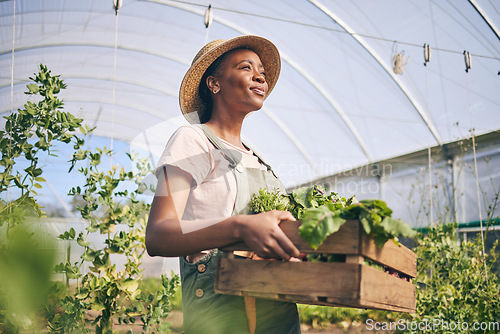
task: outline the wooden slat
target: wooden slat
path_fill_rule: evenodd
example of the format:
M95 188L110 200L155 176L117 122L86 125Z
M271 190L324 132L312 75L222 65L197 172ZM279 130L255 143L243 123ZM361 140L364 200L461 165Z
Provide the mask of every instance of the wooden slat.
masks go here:
M239 290L243 292L253 292L277 294L328 296L335 296L341 298L359 298L360 265L343 263L293 262L271 261L261 261L221 258L216 278L215 288L217 292L221 292Z
M360 254L373 260L405 274L411 277L416 277L416 268L417 258L416 254L403 245L399 246L394 243L393 240L388 240L381 249L375 244L374 240L364 233L360 235L361 243L360 247L361 251Z
M360 301L374 302L379 304L390 305L415 311L416 306L415 293L415 286L411 283L368 266L362 266L361 273Z
M393 311L409 313L414 313L416 309L411 309L387 304L374 302L365 300L353 299L346 299L328 298L326 304L320 304L323 305L341 307L346 307L366 309L375 309L387 311Z
M295 295L281 294L263 293L252 291L250 292L238 290L224 290L224 293L233 295L246 296L277 301L290 302L302 304L319 305L337 307L341 307L360 308L364 309L368 308L389 311L393 311L411 313L415 313L415 308L411 309L397 306L363 300L346 298L334 298L330 297L324 298L312 295Z

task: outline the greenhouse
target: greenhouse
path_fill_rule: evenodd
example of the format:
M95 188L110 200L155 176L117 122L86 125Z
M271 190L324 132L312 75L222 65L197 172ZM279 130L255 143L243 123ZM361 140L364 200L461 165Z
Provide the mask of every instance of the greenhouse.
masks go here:
M368 1L312 0L231 1L227 0L107 0L95 1L45 0L0 0L0 120L2 135L0 142L0 233L0 332L11 333L36 331L51 333L127 333L156 332L191 333L182 320L179 256L149 256L145 244L145 233L157 182L155 168L161 163L167 142L179 128L189 124L180 105L181 83L199 50L210 41L248 35L263 36L279 49L279 79L260 109L244 119L240 142L258 152L292 195L308 188L308 197L331 195L335 204L386 203L392 220L408 224L413 234L398 226L384 241L399 234L401 243L417 255L416 273L403 277L412 282L417 306L404 309L372 306L330 307L321 297L309 306L297 299L302 333L325 333L370 331L370 324L406 323L405 327L376 329L418 332L409 325L425 321L448 325L427 332L475 332L494 333L500 331L499 264L496 258L500 227L499 199L500 189L500 3L493 0ZM374 224L380 224L380 211L369 211ZM364 221L359 215L360 227L369 232Z

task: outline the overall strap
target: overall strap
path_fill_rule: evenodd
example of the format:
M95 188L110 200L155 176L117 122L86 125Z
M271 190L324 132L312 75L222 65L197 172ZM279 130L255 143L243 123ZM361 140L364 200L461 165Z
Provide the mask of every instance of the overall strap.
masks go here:
M219 139L213 132L206 124L193 124L202 129L205 134L209 140L215 147L221 151L224 156L230 163L230 168L234 168L241 162L232 153ZM261 155L244 143L243 144L247 149L252 150L253 154L258 158L259 162L266 166L267 170L272 172L275 177L278 178L278 176L269 164L265 162Z
M265 161L259 153L244 143L243 144L247 149L252 150L253 153L258 159L261 164L265 165L268 171L272 172L275 177L278 178L277 174L275 172L269 164L265 162Z
M202 129L205 134L209 140L216 148L220 150L225 158L230 162L230 166L231 168L235 168L240 162L232 153L219 139L213 132L206 124L194 124L197 126Z

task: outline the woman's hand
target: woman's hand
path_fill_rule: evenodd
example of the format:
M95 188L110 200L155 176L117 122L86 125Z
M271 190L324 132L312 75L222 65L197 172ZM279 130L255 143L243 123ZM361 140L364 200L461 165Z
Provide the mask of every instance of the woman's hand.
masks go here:
M283 211L274 210L268 212L252 215L243 215L239 216L238 233L238 237L242 240L259 256L265 258L283 259L288 261L291 257L300 257L300 252L280 228L279 225L282 220L296 220L289 211Z

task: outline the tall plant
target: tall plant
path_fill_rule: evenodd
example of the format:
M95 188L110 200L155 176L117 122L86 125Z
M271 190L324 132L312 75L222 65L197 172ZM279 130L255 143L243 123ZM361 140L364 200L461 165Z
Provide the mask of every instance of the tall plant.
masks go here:
M165 332L167 328L163 320L171 309L170 300L178 284L178 277L174 276L170 279L163 275L156 294L146 294L140 291L138 281L142 276L141 262L145 250L144 239L147 216L150 206L139 198L148 188L142 180L151 172L151 167L147 160L128 155L136 165L137 172L129 171L114 165L108 170L101 170L104 158L111 158L113 153L105 148L91 152L78 147L73 157L73 167L79 159L88 162L88 166L79 168L79 172L86 178L86 185L71 188L69 195L74 196L81 196L85 204L78 207L82 218L88 222L84 232L77 233L73 228L58 237L62 239L76 241L83 253L77 262L66 261L57 265L57 272L64 273L67 278L75 281L75 293L67 296L61 300L61 309L70 311L55 314L50 320L50 329L54 332L87 332L86 325L95 326L96 333L112 333L114 319L119 323L136 323L136 317L141 319L144 332L157 331ZM124 267L120 269L111 259L111 254L119 254L127 260ZM88 240L97 235L105 235L104 246L92 244ZM98 316L91 320L85 318L83 311L91 309L98 312ZM89 265L89 272L83 274L82 269L85 263Z
M5 117L5 128L0 131L0 218L0 331L6 333L14 333L33 326L36 318L37 309L45 300L55 259L54 244L42 237L45 232L36 226L39 218L44 214L37 200L37 191L45 180L42 176L43 172L40 161L48 155L54 155L50 148L57 142L67 143L80 141L74 132L78 128L86 131L81 125L83 120L75 117L69 113L62 111L63 102L56 95L67 86L58 76L53 76L45 65L40 65L38 72L27 86L30 99L22 108Z
M415 251L418 256L417 293L417 313L414 320L418 322L426 322L430 324L424 332L433 333L437 332L444 333L476 333L473 327L474 323L490 325L488 329L480 332L489 333L496 333L498 329L498 314L500 314L500 305L499 292L500 284L499 277L491 270L496 260L494 246L489 253L484 255L479 237L472 242L457 242L456 235L457 224L441 224L433 228L429 229L428 233L419 237L419 241ZM492 328L490 324L496 321L497 327ZM457 326L461 326L459 331Z
M54 155L51 149L55 142L69 143L73 140L76 144L82 140L75 134L75 130L79 128L84 132L89 131L82 126L83 120L75 117L71 113L62 111L63 103L57 96L60 91L66 88L66 84L61 80L59 75L52 75L45 65L40 65L38 74L29 79L34 82L27 85L28 91L24 93L30 95L32 100L27 102L24 107L6 117L5 129L0 130L0 166L4 167L0 175L0 192L4 198L0 210L0 226L7 222L12 227L21 221L27 213L39 216L43 215L42 207L37 203L36 197L37 193L35 189L42 188L41 182L46 181L42 176L43 171L39 161L42 154ZM18 167L21 163L28 165L24 168ZM33 212L24 212L27 210L33 210ZM10 196L5 196L8 191ZM14 199L11 198L14 193Z

